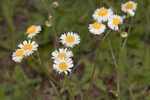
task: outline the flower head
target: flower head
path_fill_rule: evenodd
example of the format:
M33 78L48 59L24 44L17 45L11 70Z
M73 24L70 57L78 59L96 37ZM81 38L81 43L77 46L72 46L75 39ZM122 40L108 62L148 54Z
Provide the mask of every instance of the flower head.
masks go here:
M129 1L127 2L123 4L122 4L121 8L123 12L127 13L131 16L134 16L134 12L136 9L137 3L136 3L133 1Z
M89 24L89 31L94 34L98 34L98 35L104 32L106 28L107 27L103 24L98 22L96 22L92 24Z
M16 62L21 62L23 58L25 53L24 49L17 49L12 55L12 60L14 60Z
M72 59L68 58L70 59L58 59L54 60L53 68L58 72L60 73L65 72L63 73L68 74L68 72L71 72L71 68L73 67L73 63Z
M96 9L93 15L93 17L96 21L100 22L104 21L102 22L108 21L108 20L111 16L112 14L113 16L113 11L111 9L107 9L103 7L102 8Z
M113 30L118 30L119 29L119 25L123 23L123 18L122 17L117 15L113 15L109 20L108 22L108 26Z
M65 34L63 34L61 35L60 40L61 43L68 47L73 47L78 44L80 43L80 37L77 33L69 32Z
M33 26L28 27L26 33L27 35L28 33L28 38L32 38L41 31L41 26L35 25L31 25Z
M24 50L25 52L25 56L29 56L30 55L35 51L37 51L38 45L35 41L27 40L29 41L24 41L23 43L18 45L18 47Z
M64 49L65 48L61 48L58 50L54 50L56 51L52 52L52 57L53 55L52 59L67 59L73 56L73 55L72 51L71 51L66 48Z

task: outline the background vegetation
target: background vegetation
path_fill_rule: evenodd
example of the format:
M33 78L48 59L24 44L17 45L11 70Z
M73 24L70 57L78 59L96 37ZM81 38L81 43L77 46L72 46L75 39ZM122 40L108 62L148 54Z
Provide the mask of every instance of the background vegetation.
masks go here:
M111 32L103 42L99 40L101 37L93 35L88 31L88 24L94 22L92 16L95 9L105 6L106 7L111 7L116 14L123 15L120 8L121 4L129 0L56 0L60 4L56 9L52 4L53 0L0 0L0 100L116 100L118 97L117 87L118 79L120 80L120 96L121 100L150 100L150 30L150 0L135 0L138 4L135 16L124 21L124 23L121 27L122 31L128 32L129 36L125 40L121 38L119 32ZM56 33L58 37L63 33L69 31L78 32L81 37L81 41L80 45L72 49L74 53L74 60L75 68L69 78L69 80L66 80L63 75L60 75L55 72L52 67L51 53L54 49L55 42L57 42L57 47L63 47L54 39ZM42 65L38 65L38 59L34 59L31 57L25 58L21 64L14 63L11 58L12 53L17 47L19 43L26 39L25 32L27 27L34 24L42 25L43 31L36 36L36 40L40 46L39 47L40 56L42 60ZM47 27L44 22L48 20L48 13L52 14L52 27ZM126 41L126 45L120 51L123 41ZM47 69L49 73L45 73L42 69ZM115 63L119 63L117 69ZM95 72L92 71L95 67ZM52 82L51 78L55 79ZM37 57L35 52L34 56Z

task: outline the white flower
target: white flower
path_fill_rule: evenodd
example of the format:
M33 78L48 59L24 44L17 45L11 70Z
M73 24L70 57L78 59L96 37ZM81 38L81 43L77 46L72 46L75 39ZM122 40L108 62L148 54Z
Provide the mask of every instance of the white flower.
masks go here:
M127 2L123 4L122 4L121 8L123 12L128 13L132 16L134 16L134 12L136 9L137 3L136 3L133 1L129 1Z
M14 60L16 62L21 62L23 58L25 53L23 49L17 49L12 55L12 60Z
M61 43L68 47L73 47L78 44L80 43L80 36L78 34L71 32L67 32L69 33L63 34L61 35L60 40Z
M109 20L108 22L108 26L113 30L118 30L120 28L118 26L123 23L123 18L122 17L117 15L113 15Z
M91 33L99 35L105 31L106 27L104 24L97 22L96 22L92 24L89 24L89 30Z
M27 40L29 41L24 41L23 43L18 45L19 48L24 49L25 53L25 56L29 56L30 55L35 51L37 51L38 45L35 41Z
M73 56L73 55L72 51L71 51L66 48L64 49L65 48L61 48L58 50L54 50L56 51L52 52L52 57L53 55L52 59L67 59Z
M72 59L68 58L70 59L58 59L54 60L53 68L59 73L65 72L63 73L68 74L68 72L71 72L71 68L73 67L73 63Z
M96 21L100 22L104 21L102 22L108 21L109 18L113 15L113 11L111 9L107 9L103 7L102 8L96 9L93 15L93 17Z
M27 29L26 33L28 36L28 38L32 38L33 37L41 31L41 26L37 25L33 25L28 28Z

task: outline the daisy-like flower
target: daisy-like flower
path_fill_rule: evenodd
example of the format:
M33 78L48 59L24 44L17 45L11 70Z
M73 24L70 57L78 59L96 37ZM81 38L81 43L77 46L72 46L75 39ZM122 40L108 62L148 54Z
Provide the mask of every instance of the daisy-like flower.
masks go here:
M61 48L58 50L54 50L56 51L52 52L52 57L53 55L52 59L67 59L73 56L73 55L72 51L68 50L66 49L68 48L63 49L65 48Z
M119 25L123 23L123 18L122 17L117 15L113 15L109 20L108 22L108 26L113 30L118 30L119 29Z
M12 60L14 60L16 62L21 62L23 58L25 53L24 49L17 49L12 55Z
M28 38L32 38L33 37L41 31L41 26L37 25L33 25L29 27L28 26L26 33L28 36Z
M35 41L28 40L27 42L26 39L23 43L18 45L19 48L24 49L25 53L25 56L29 56L30 55L35 51L37 51L38 45Z
M65 34L63 34L61 35L60 40L61 43L68 47L73 47L78 44L80 43L80 37L77 33L69 32Z
M73 67L73 63L72 59L68 58L70 59L58 59L54 60L53 68L59 73L65 72L63 73L68 74L68 72L71 72L71 68Z
M134 16L134 12L136 9L137 3L136 3L133 1L129 1L127 2L123 4L122 4L121 8L123 12L127 13L132 16Z
M106 28L107 27L103 24L98 22L96 22L92 24L89 24L89 30L91 33L99 35L100 34L104 32Z
M102 8L96 9L93 15L93 17L96 21L100 22L104 21L102 22L108 21L109 18L113 15L113 11L111 9L107 9L103 7Z

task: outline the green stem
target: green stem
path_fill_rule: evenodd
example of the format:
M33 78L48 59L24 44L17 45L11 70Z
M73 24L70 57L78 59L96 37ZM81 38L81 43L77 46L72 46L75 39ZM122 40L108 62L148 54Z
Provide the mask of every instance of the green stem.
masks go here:
M84 97L82 92L81 91L80 96L81 100L84 100Z
M93 67L90 80L90 84L88 89L88 93L86 94L89 94L93 84L94 76L96 68L96 67L93 63Z
M96 65L93 64L93 67L91 75L89 89L88 87L87 93L87 97L88 97L93 84L94 77L96 68ZM105 40L108 35L109 35L110 31L108 30L106 34L104 34L103 38L99 40L98 45L99 45L98 48L96 48L94 53L97 53L97 50L98 52L101 47L100 44ZM97 61L99 60L95 59L95 63L97 63ZM96 57L97 59L97 56Z
M46 0L41 0L43 3L48 12L48 18L49 16L48 21L53 24L53 23L55 22L51 19L53 18L49 18L51 17L51 13L50 12L51 6L48 5L45 1ZM56 50L57 46L57 33L55 28L54 25L52 26L52 30L54 34L54 47Z
M38 63L39 64L43 71L49 79L53 81L55 84L59 86L60 85L56 82L58 81L55 81L55 80L50 74L47 69L44 68L42 64L41 59L39 55L39 53L37 53L39 61L38 62L34 56L32 56L32 59Z
M72 90L70 84L70 80L69 80L67 75L65 75L65 79L67 84L66 87L67 90L70 96L70 100L75 100Z
M38 61L39 59L39 63L42 67L42 63L41 58L38 51L37 50Z
M112 57L115 67L117 71L117 88L118 100L120 100L120 76L119 67L117 63L117 61L112 48L111 40L109 40L109 45Z
M55 85L50 79L49 81L53 88L56 94L59 99L57 100L61 100L60 94Z
M136 100L135 96L133 94L132 88L129 88L129 92L131 96L132 100Z
M90 78L90 84L88 90L87 90L87 98L88 97L93 84L94 76L95 75L96 65L93 64L93 69L92 69L91 78ZM101 46L100 45L106 38L109 35L110 32L109 29L106 34L104 34L103 38L99 40L98 44L99 45L98 48L96 48L94 53L97 53L97 51L99 51L99 50ZM95 64L97 62L97 59L95 60ZM97 58L97 57L96 57Z
M121 48L121 50L123 50L126 44L127 40L127 39L126 37L123 41Z
M120 100L120 75L119 68L117 68L117 90L118 96L118 100Z

